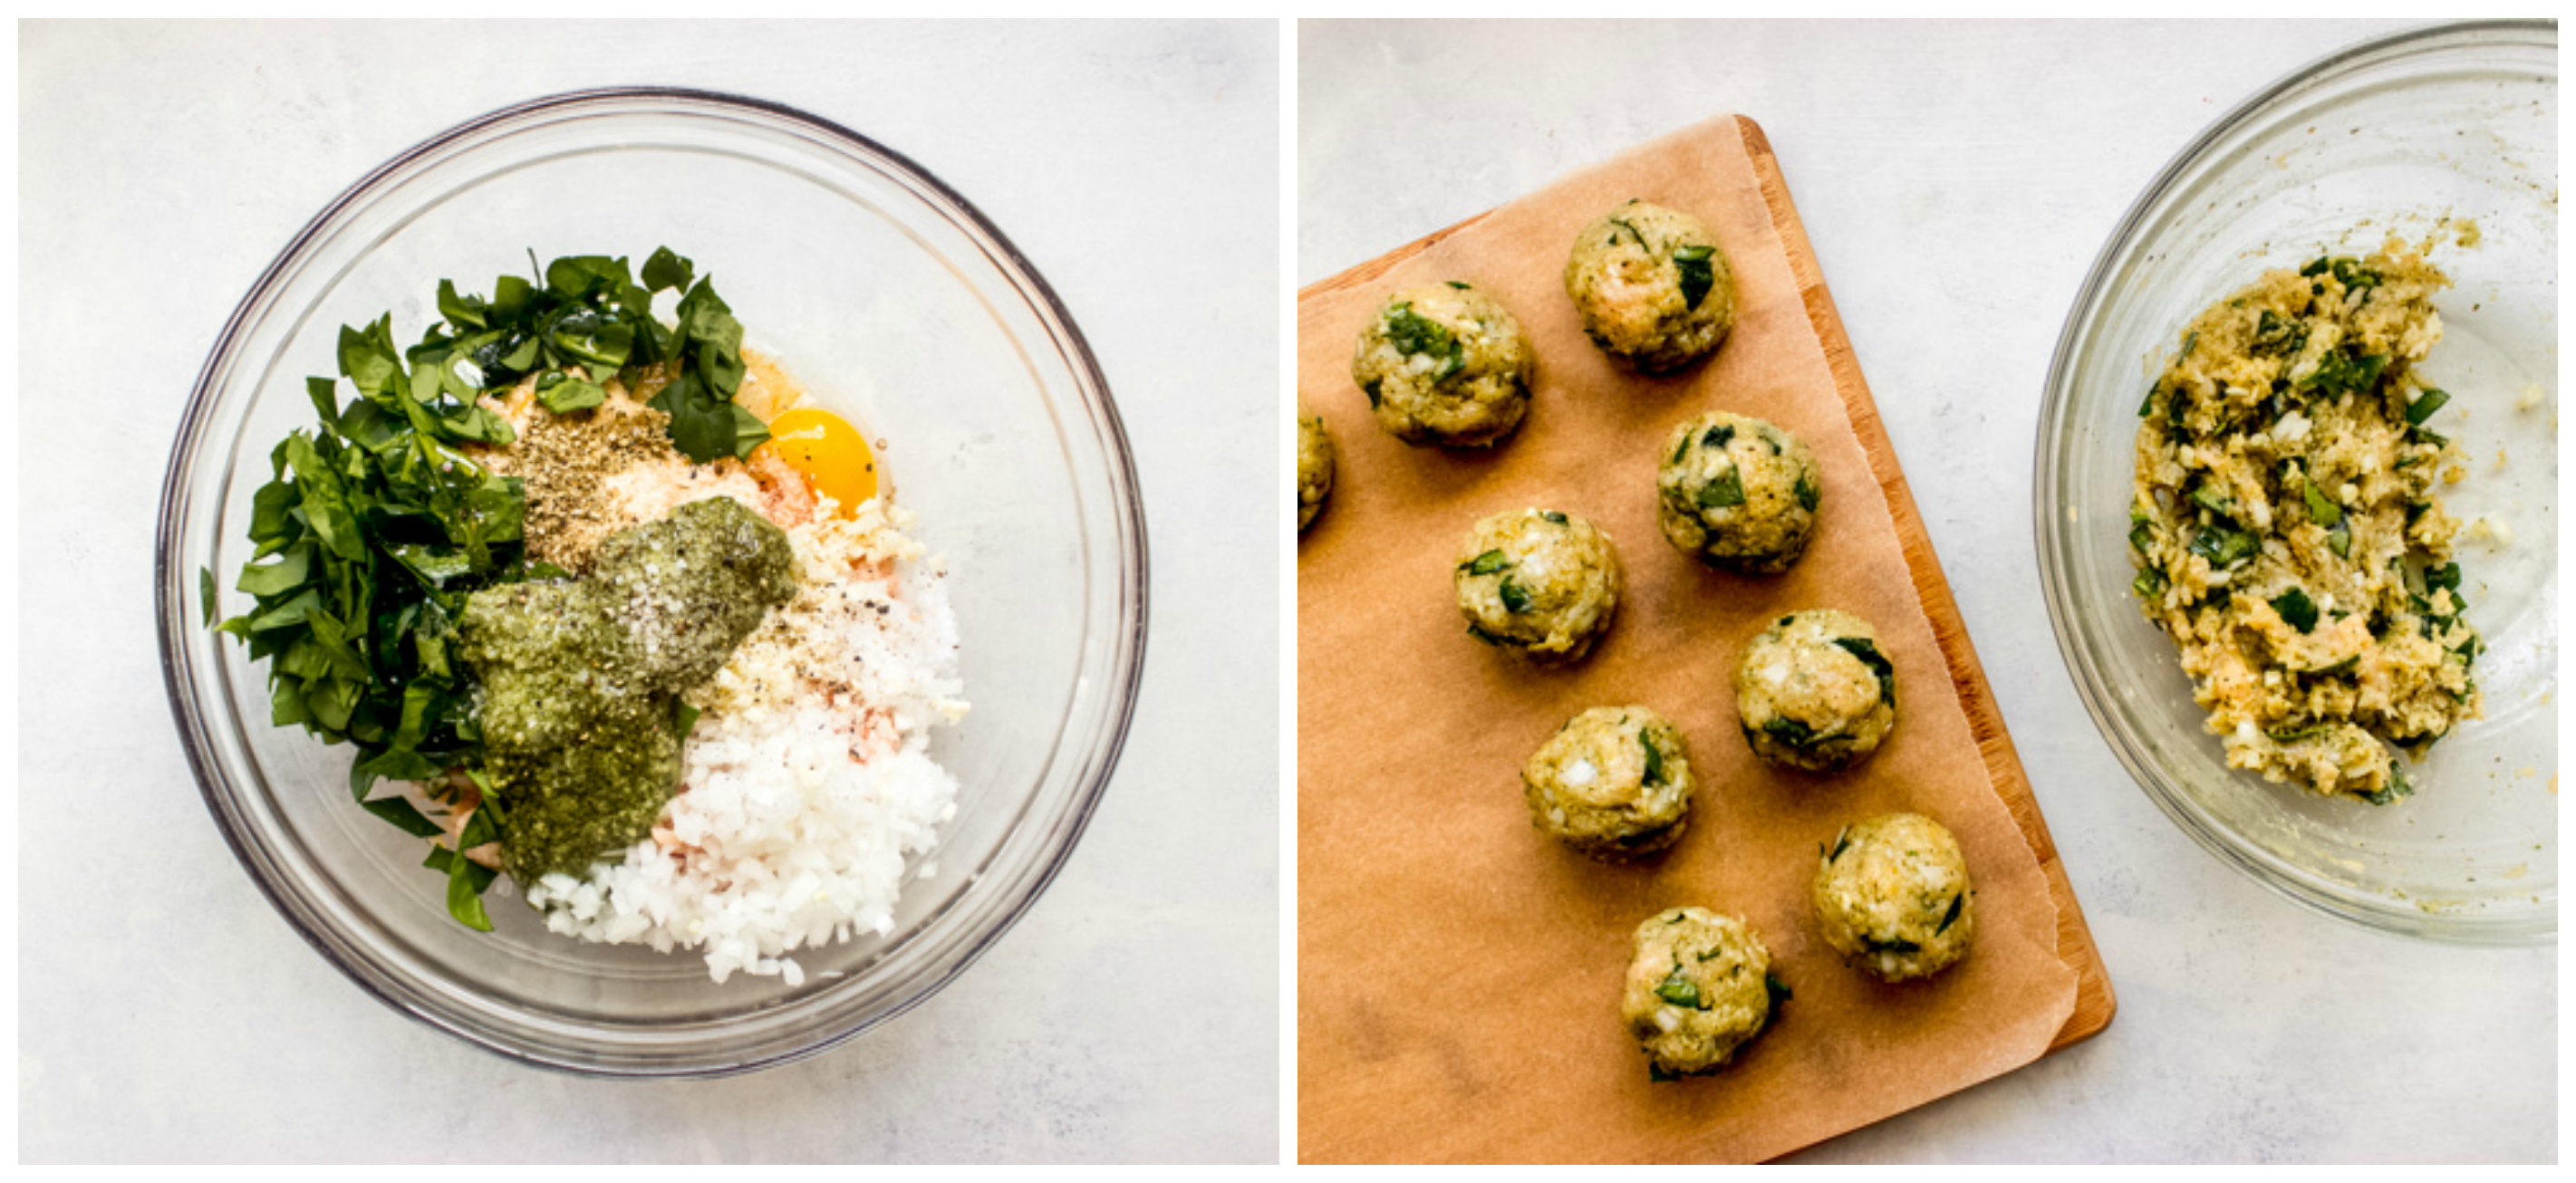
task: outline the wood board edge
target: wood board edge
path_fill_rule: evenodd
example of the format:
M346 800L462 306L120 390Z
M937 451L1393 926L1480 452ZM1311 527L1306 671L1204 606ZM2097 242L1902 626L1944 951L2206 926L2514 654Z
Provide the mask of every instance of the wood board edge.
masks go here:
M2104 1030L2116 1014L2117 1002L2107 971L2001 715L1889 440L1767 138L1754 120L1738 114L1736 124L1761 185L1764 202L1782 236L1810 323L1822 346L1853 425L1893 515L1910 573L1995 788L2038 859L2059 913L2059 954L2077 974L2077 995L2072 1013L2043 1055L2071 1046Z

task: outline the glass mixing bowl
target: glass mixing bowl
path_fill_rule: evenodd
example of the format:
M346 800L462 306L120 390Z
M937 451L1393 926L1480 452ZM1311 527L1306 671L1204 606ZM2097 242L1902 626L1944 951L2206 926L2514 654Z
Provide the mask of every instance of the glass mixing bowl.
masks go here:
M747 1071L815 1053L901 1013L956 977L1033 903L1074 846L1113 768L1133 706L1146 630L1146 539L1131 458L1102 374L1067 311L1024 257L962 197L901 156L833 123L772 103L701 92L620 88L545 98L478 118L402 153L332 201L291 243L242 300L202 370L175 443L159 513L155 609L175 718L212 815L252 878L296 931L355 982L399 1011L508 1056L552 1067L621 1076L712 1076ZM391 311L398 340L415 341L432 318L442 276L478 292L536 255L646 255L665 243L716 278L755 347L778 359L819 401L886 443L880 464L931 552L947 558L971 715L934 741L933 753L961 782L956 814L933 851L911 862L892 934L800 952L804 985L741 974L718 986L697 955L588 944L550 934L504 881L489 899L496 933L472 933L447 916L440 877L420 867L424 845L352 806L345 784L350 751L268 722L264 668L202 624L198 571L211 568L222 588L219 618L249 605L230 583L249 553L245 525L273 443L312 418L304 376L333 374L336 331Z
M2556 847L2555 394L2557 323L2556 37L2551 23L2489 23L2416 30L2354 46L2293 74L2237 107L2190 144L2143 192L2103 249L2062 332L2040 418L2035 507L2041 570L2058 641L2085 702L2117 755L2160 808L2219 859L2298 901L2377 929L2458 943L2530 944L2554 940ZM2441 488L2448 509L2466 524L2482 519L2509 531L2509 543L2460 542L2469 617L2489 642L2473 673L2485 692L2485 717L2464 724L2407 771L2418 793L2390 807L2324 799L2227 768L2168 639L2140 615L2126 537L2138 405L2191 315L2271 267L2296 266L2323 252L2366 253L2390 236L2459 238L2460 218L2475 222L2474 245L2453 241L2431 255L2456 285L2436 301L2446 333L2421 371L2455 397L2437 424L2465 450L2467 479Z

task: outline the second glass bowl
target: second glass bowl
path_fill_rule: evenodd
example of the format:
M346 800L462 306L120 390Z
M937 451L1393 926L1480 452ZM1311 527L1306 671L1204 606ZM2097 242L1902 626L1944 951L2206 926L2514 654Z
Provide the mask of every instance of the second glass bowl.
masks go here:
M2224 862L2300 902L2380 930L2451 942L2525 944L2554 940L2556 848L2555 391L2557 324L2556 37L2551 23L2495 23L2416 30L2355 46L2284 79L2222 118L2148 186L2104 249L2063 331L2041 416L2035 510L2042 575L2059 643L2088 708L2121 760L2166 814ZM2465 480L2442 487L2447 508L2465 524L2485 520L2497 540L2459 543L2469 615L2489 644L2473 671L2485 694L2485 717L2463 724L2407 772L2420 791L2390 808L2321 798L2227 768L2169 640L2140 615L2126 537L2138 404L2192 314L2271 267L2296 266L2322 253L2367 253L2390 236L2442 242L2431 257L2455 282L2437 302L2446 333L2422 371L2454 396L2441 427L2463 449Z

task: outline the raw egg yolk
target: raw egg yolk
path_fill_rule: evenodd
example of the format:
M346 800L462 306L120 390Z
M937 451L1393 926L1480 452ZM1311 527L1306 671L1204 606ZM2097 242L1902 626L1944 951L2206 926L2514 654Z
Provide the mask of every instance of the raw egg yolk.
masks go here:
M841 517L853 516L858 506L878 493L878 478L872 450L862 434L844 419L820 408L787 409L768 423L771 439L765 444L779 459L805 476L816 492L837 500Z

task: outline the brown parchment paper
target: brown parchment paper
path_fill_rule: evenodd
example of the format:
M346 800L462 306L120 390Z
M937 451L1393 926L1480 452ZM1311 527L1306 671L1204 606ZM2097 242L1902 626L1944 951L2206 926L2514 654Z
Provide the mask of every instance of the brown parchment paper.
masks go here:
M2035 1060L2067 1023L2078 992L2043 869L1990 776L1906 564L1898 531L1794 280L1787 239L1768 211L1740 124L1726 116L1644 145L1474 220L1386 270L1369 264L1300 293L1298 387L1340 444L1340 476L1323 514L1301 540L1299 566L1299 1145L1305 1161L1763 1160L1912 1107ZM1348 372L1354 338L1385 292L1414 282L1467 278L1497 295L1524 322L1538 353L1533 407L1520 430L1491 453L1407 447L1378 428ZM1694 212L1725 244L1739 287L1739 321L1713 361L1672 379L1645 379L1615 368L1583 335L1559 276L1577 229L1630 196ZM1973 874L1978 932L1970 957L1929 982L1889 987L1845 966L1814 930L1808 897L1820 846L1851 820L1900 809L1930 814L1958 834ZM1807 439L1824 473L1824 497L1812 546L1790 573L1763 581L1708 570L1668 545L1654 522L1655 455L1672 423L1711 407L1762 416ZM1771 769L1741 739L1729 678L1742 644L1783 612L1838 607L1871 620L1898 675L1899 722L1888 743L1858 769L1826 778ZM1612 867L1564 849L1530 826L1518 766L1564 720L1587 706L1635 702L1655 707L1685 731L1699 786L1687 835L1662 860ZM1615 1012L1636 923L1679 903L1743 915L1763 937L1794 997L1721 1075L1656 1085ZM1614 538L1628 579L1612 628L1579 666L1540 669L1467 637L1452 598L1452 555L1474 519L1531 504L1586 515Z

